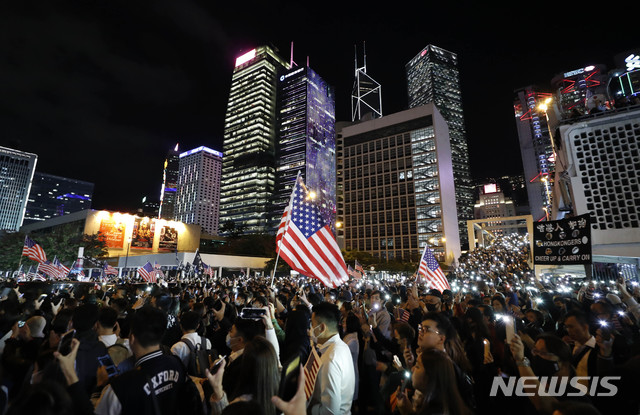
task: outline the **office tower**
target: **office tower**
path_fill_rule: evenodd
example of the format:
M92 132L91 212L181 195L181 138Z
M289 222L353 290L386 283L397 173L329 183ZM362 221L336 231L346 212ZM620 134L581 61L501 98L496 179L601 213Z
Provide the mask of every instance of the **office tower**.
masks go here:
M33 178L23 223L27 224L52 218L87 209L91 209L92 198L94 189L94 184L89 182L47 174L45 173L35 172Z
M234 69L225 120L223 151L225 155L222 170L222 184L220 200L220 222L232 221L245 227L246 232L251 233L267 231L269 227L269 207L275 184L276 99L277 82L281 72L288 68L288 64L270 47L264 46L252 50L237 58Z
M545 106L552 94L538 91L536 87L530 86L515 91L516 97L514 103L515 120L517 129L530 210L534 220L548 220L551 212L554 178L553 174L555 163L552 144L552 137L550 133Z
M199 224L208 234L218 235L219 218L220 184L223 159L223 153L202 146L179 154L179 173L175 212L175 220L190 224Z
M271 231L276 231L284 210L290 199L292 188L299 171L304 179L306 186L314 191L323 216L327 223L335 224L336 188L335 143L335 98L333 88L309 67L300 67L280 75L278 89L278 133L276 171L276 187L271 208Z
M4 147L0 147L0 230L17 231L22 224L37 160L38 155Z
M406 65L408 87L409 109L429 103L434 103L446 121L449 129L456 197L461 243L464 248L467 244L466 220L471 219L473 215L473 189L470 176L469 155L463 111L459 72L458 67L458 59L456 54L429 44Z
M164 163L163 174L163 180L161 188L159 213L158 216L163 219L173 220L176 200L176 195L179 171L179 145L176 144L175 148L168 152L167 156Z
M367 74L366 57L366 51L364 51L363 62L363 67L358 67L357 51L356 50L355 63L355 78L351 96L351 111L352 115L351 120L353 122L367 117L372 118L377 118L382 117L382 100L381 85Z
M502 218L516 215L515 205L512 200L508 199L496 183L488 183L483 185L479 198L474 207L474 219ZM507 222L502 220L488 223L493 228L491 233L495 236L510 234L513 230L507 226L502 227L502 225L507 225Z
M339 183L342 187L343 193L338 205L339 220L342 225L345 249L369 252L381 261L400 260L418 261L426 243L434 250L436 258L449 264L460 255L460 246L449 132L446 122L433 103L421 106L375 119L345 126L339 131L343 167Z

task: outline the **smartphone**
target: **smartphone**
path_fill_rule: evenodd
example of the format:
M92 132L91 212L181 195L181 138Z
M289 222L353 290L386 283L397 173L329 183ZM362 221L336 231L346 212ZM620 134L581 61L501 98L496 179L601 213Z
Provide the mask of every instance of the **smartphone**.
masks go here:
M98 362L99 360L100 365L105 366L107 373L109 377L110 378L118 373L117 367L116 366L110 356L108 354L103 356L98 357Z
M227 356L225 355L226 356L222 356L217 360L216 361L210 369L210 373L213 374L217 373L217 372L220 368L225 360Z
M300 355L296 355L288 360L283 367L279 389L278 396L285 401L291 401L297 390L300 373L301 358Z
M73 329L64 334L60 340L58 347L58 352L63 355L68 355L71 351L71 347L72 341L75 336L76 331L77 330Z
M609 341L611 338L611 331L608 326L608 324L605 320L600 322L600 327L601 335L604 341Z
M515 328L514 326L515 324L513 316L504 316L503 319L505 323L506 333L506 343L509 345L514 338L515 332Z
M407 371L404 371L404 376L401 383L401 392L404 392L409 381L411 377L411 372Z
M240 314L242 318L249 319L254 319L258 320L262 319L262 315L266 315L266 310L262 308L244 308Z
M18 326L19 328L23 327L26 323L27 322L23 320L19 320L21 321L18 321Z

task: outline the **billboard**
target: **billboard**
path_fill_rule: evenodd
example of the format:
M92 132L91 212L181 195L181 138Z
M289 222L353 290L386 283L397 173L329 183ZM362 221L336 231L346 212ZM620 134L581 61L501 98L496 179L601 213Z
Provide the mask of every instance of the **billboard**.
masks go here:
M158 250L175 251L177 250L178 242L178 231L176 228L169 226L161 226L160 232Z
M132 249L147 249L151 250L153 247L153 243L155 227L155 221L151 221L148 217L135 217L134 220L132 233L131 246Z
M125 237L126 223L120 221L116 221L113 217L109 216L108 218L102 218L100 224L99 231L108 248L115 248L122 249L123 247Z
M590 264L592 260L591 233L590 214L571 217L556 221L541 222L534 226L533 239L534 237L534 265L563 265Z

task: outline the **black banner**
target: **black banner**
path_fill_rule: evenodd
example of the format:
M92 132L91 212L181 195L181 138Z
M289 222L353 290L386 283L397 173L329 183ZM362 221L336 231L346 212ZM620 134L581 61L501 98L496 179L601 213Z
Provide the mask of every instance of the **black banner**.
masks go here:
M540 265L544 264L553 265L592 264L591 230L590 215L586 214L555 221L540 222L534 225L534 265Z

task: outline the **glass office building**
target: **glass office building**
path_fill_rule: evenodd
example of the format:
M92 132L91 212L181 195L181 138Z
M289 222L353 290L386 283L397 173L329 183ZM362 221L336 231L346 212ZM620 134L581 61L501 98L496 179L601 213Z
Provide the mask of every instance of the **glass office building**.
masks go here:
M175 148L168 152L167 156L164 163L163 174L163 181L161 189L159 212L158 216L163 219L172 220L175 218L175 212L176 196L179 173L179 157L180 153L178 144Z
M469 155L463 111L459 72L457 55L433 45L428 45L413 58L406 66L408 89L409 109L433 102L446 121L449 129L456 197L461 244L465 248L467 244L466 221L473 218L473 188L470 176Z
M279 77L278 121L278 140L276 150L276 183L271 212L271 229L275 231L280 221L283 212L290 198L292 187L299 171L307 187L315 193L322 214L326 222L335 225L336 190L335 142L335 97L333 88L309 67L300 67L283 74Z
M0 230L17 231L22 225L31 185L37 162L37 155L17 150L4 147L0 147Z
M223 151L225 155L222 168L222 181L220 201L220 222L232 221L239 225L245 226L245 232L250 233L269 231L269 206L275 187L276 97L277 85L280 74L290 66L269 46L262 46L245 53L236 59L225 119Z
M28 224L53 218L88 209L91 209L92 199L94 188L94 184L89 182L47 174L35 171L24 218L24 224Z

